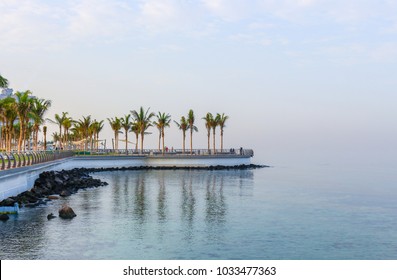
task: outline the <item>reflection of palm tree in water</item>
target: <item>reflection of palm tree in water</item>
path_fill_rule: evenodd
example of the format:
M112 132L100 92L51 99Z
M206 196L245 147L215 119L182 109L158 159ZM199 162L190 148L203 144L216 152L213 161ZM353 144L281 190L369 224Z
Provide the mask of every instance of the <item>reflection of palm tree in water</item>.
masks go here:
M145 174L139 174L136 178L135 190L134 201L134 215L139 222L143 223L145 220L147 206L145 194Z
M182 202L181 206L182 212L182 219L188 221L190 227L192 226L195 214L195 208L196 202L192 188L192 177L190 174L188 184L186 184L186 177L182 175Z
M159 179L159 185L158 202L158 210L157 208L158 217L159 221L165 221L166 219L166 195L165 183L164 176L164 172L165 171L161 172Z
M206 187L206 221L210 223L223 224L225 221L227 209L224 195L223 194L223 185L224 179L222 173L219 179L219 183L217 182L218 176L212 174L208 177Z

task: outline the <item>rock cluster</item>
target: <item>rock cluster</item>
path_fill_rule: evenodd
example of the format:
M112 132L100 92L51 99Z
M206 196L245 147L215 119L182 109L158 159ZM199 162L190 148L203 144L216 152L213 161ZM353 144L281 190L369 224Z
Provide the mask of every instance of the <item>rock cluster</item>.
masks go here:
M71 170L53 171L42 172L36 180L32 189L24 192L14 197L10 197L0 202L0 206L13 206L16 201L22 206L31 207L46 203L50 198L55 199L59 196L68 196L76 192L80 189L103 186L108 184L106 182L102 182L101 180L92 178L89 174L86 169L76 169Z
M268 167L270 166L262 165L251 164L247 165L243 164L241 165L227 166L223 165L205 166L142 166L120 167L97 168L90 168L84 169L90 173L96 172L113 171L136 170L241 170L254 169Z

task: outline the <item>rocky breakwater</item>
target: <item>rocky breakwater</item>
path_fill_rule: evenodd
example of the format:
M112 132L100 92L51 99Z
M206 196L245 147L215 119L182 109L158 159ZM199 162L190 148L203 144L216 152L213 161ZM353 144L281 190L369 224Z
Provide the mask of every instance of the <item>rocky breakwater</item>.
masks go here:
M91 177L86 169L76 169L71 170L53 171L44 172L40 174L38 179L36 179L33 188L18 195L13 197L10 197L0 202L0 206L13 206L15 202L18 202L20 206L33 207L47 202L50 198L54 198L58 196L68 196L76 192L80 189L82 189L107 185L107 183Z

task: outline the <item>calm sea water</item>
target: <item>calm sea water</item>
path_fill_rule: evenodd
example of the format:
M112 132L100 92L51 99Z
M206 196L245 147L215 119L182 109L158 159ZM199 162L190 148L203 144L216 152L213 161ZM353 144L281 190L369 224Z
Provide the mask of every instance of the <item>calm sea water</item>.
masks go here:
M45 206L33 209L22 208L21 213L6 222L0 222L0 259L313 259L397 259L397 178L393 168L372 168L318 166L314 167L279 167L239 171L123 171L94 174L99 178L108 182L108 186L80 191L68 198L50 202ZM60 205L66 202L73 208L77 215L72 221L58 218L48 221L46 217L51 212L57 215Z

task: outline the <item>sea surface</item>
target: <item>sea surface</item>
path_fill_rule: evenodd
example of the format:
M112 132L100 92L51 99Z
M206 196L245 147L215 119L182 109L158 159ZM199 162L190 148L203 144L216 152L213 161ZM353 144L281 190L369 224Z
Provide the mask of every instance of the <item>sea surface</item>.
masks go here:
M108 186L83 190L69 197L50 202L46 205L35 208L22 208L19 215L12 215L9 221L0 222L0 259L115 259L277 259L323 259L327 260L340 259L397 259L397 176L394 168L370 166L363 167L353 166L348 167L321 165L317 166L276 166L269 168L249 170L211 171L200 170L190 171L174 170L160 171L124 171L97 173L92 176L108 182ZM78 216L71 220L56 219L46 220L49 213L58 214L58 210L63 203L69 204Z

